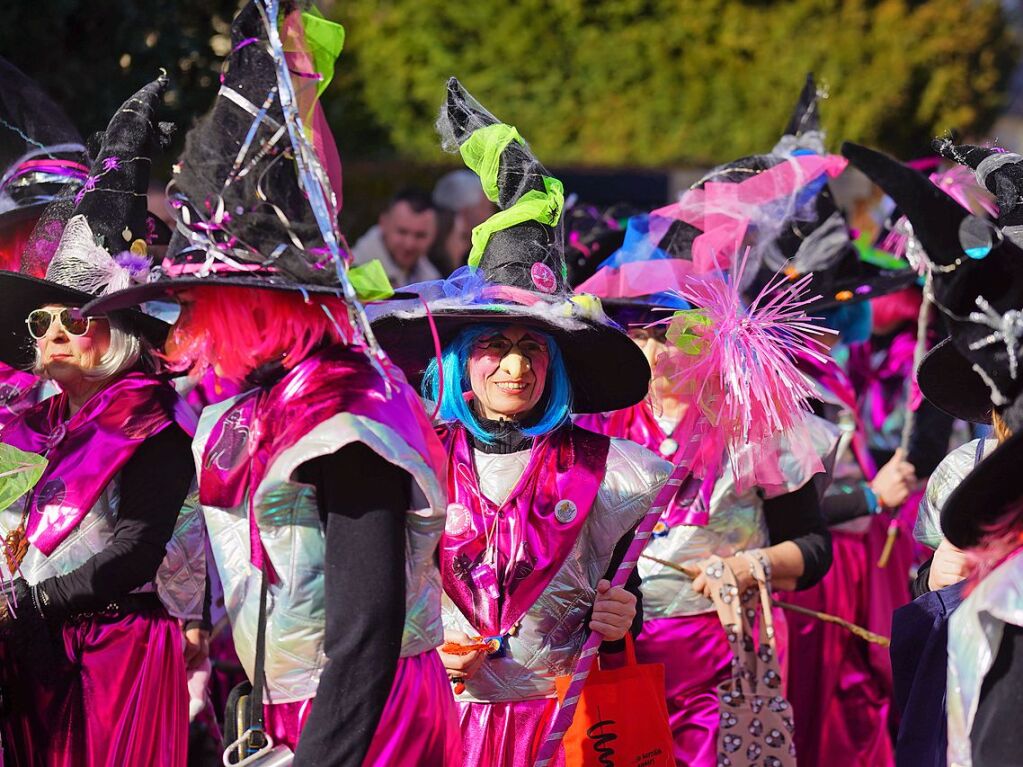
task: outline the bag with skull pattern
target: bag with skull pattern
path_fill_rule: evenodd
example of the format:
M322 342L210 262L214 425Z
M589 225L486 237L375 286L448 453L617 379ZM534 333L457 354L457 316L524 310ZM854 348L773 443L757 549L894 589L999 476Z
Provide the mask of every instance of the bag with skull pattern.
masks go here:
M733 652L731 679L717 687L720 706L720 725L718 739L718 767L797 767L793 737L794 725L791 705L782 694L782 680L778 664L771 607L769 562L760 551L744 552L758 585L739 595L735 573L719 558L712 559L705 567L705 574L712 586L713 601Z

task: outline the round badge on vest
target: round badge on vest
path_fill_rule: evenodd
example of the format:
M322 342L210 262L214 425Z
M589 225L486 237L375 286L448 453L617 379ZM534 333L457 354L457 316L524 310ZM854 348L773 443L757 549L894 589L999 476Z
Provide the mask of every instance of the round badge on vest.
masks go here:
M578 511L576 504L572 500L565 499L558 502L555 507L555 516L558 521L565 524L572 522L576 518Z
M675 454L679 447L679 443L675 439L668 437L661 442L658 449L660 454L665 457L669 457Z
M455 503L450 503L447 510L445 529L446 533L453 536L459 536L463 535L469 531L471 524L471 516L468 509L463 505Z

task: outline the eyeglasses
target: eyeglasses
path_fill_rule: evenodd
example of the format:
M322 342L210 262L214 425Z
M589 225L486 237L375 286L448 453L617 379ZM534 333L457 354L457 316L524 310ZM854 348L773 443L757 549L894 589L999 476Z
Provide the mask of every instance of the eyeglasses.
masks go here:
M85 335L90 328L91 318L82 316L80 309L66 307L59 309L37 309L30 312L25 322L33 339L39 340L47 334L54 318L58 319L61 325L68 334L76 337Z

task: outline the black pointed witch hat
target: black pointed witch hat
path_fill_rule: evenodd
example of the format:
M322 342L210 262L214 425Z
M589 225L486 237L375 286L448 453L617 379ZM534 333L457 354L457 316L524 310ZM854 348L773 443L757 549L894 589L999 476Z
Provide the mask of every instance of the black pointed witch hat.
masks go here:
M907 287L917 277L909 265L875 252L861 253L853 240L847 220L835 201L826 174L820 174L772 204L760 206L764 215L752 217L746 243L751 247L750 267L743 278L743 291L751 300L782 271L793 281L810 272L813 276L807 293L821 297L806 308L811 313L877 297ZM785 133L770 153L745 157L714 169L693 187L701 189L711 182L741 183L786 163L798 163L801 156L826 154L820 123L818 89L812 74L808 75Z
M645 397L651 373L640 349L606 317L596 297L573 294L568 284L561 224L563 193L561 182L547 172L515 129L501 122L476 101L455 78L450 78L438 125L444 147L460 153L468 166L479 175L486 195L500 207L497 213L474 230L469 265L445 281L406 288L420 291L424 303L395 307L373 320L376 337L393 361L404 369L412 383L418 383L433 356L431 326L435 327L444 346L464 327L475 324L520 324L538 328L554 337L562 353L573 389L573 412L599 412L629 407Z
M819 99L819 90L813 72L808 72L805 83L782 136L773 153L778 154L787 154L799 149L811 151L817 154L825 153L824 136L820 122Z
M284 68L284 51L270 40L270 31L280 20L267 20L261 0L248 0L231 24L232 48L224 63L221 87L209 112L190 130L167 193L177 221L167 253L150 282L104 297L85 308L89 314L158 299L174 299L179 292L200 285L251 288L343 295L338 261L325 238L342 247L337 221L340 211L339 190L327 164L337 157L333 139L321 124L318 143L309 142L295 118L298 108L309 115L318 98L321 84L329 75L319 71L297 72L294 59ZM324 55L308 56L308 65L331 69L344 41L342 26L317 18ZM304 167L310 169L327 211L318 219L312 196L300 178ZM295 27L297 11L281 16L281 26L296 29L310 20L302 16ZM305 46L309 38L303 38L295 45Z
M1023 246L1023 156L993 148L964 145L955 145L950 139L935 139L932 146L942 156L972 169L980 185L995 195L999 212L996 222L1006 235L1010 236Z
M918 173L884 154L853 144L845 144L842 152L892 198L908 219L928 258L935 301L948 325L951 344L987 387L986 409L997 411L1017 437L1013 437L979 465L952 495L942 510L942 528L950 541L960 547L975 545L986 526L1002 514L1000 495L1017 484L1006 479L991 487L992 469L1008 462L1017 468L1023 454L1023 400L1023 251L992 223L972 214ZM922 390L929 398L935 390L931 378L961 378L962 366L950 375L935 360L917 376ZM962 383L960 392L953 392L945 381L938 384L947 399L978 397L976 384ZM957 365L954 355L944 350L947 365ZM974 410L984 406L977 402L970 402Z
M47 304L81 307L104 292L124 288L133 280L144 278L150 265L148 254L150 246L158 243L162 233L153 229L146 205L152 155L167 141L170 127L155 120L155 112L168 82L165 73L125 101L111 119L103 135L101 147L84 183L74 194L67 190L47 207L25 250L52 250L45 280L15 272L0 272L0 292L5 298L0 304L0 361L15 368L27 368L33 360L33 343L24 324L28 313ZM168 324L134 309L118 315L131 327L156 347L162 344L169 328Z
M5 59L0 58L0 228L35 217L68 185L82 184L88 172L86 148L80 134L67 116L38 84Z

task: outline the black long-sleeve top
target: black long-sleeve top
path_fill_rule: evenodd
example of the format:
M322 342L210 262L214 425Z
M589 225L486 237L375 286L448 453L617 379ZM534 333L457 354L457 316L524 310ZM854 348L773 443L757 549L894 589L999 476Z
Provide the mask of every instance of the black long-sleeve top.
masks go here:
M302 465L297 472L297 480L314 485L325 535L325 596L326 612L324 650L327 658L309 718L304 728L295 755L295 766L344 767L361 765L369 749L394 681L399 658L405 619L405 518L411 502L411 476L358 442Z
M979 767L1014 767L1020 764L1023 751L1023 728L1019 728L1019 713L1023 704L1023 628L1006 623L1000 645L991 668L983 680L977 709L970 735L973 764Z
M804 559L804 570L796 585L797 590L809 588L824 578L832 563L832 545L827 523L822 511L817 488L814 482L809 482L797 490L764 501L764 516L771 544L775 545L785 541L792 541L799 549Z
M120 498L112 538L106 547L70 573L44 580L38 586L47 620L61 621L77 613L96 611L153 580L163 559L178 516L195 476L190 437L175 423L143 442L120 471Z

